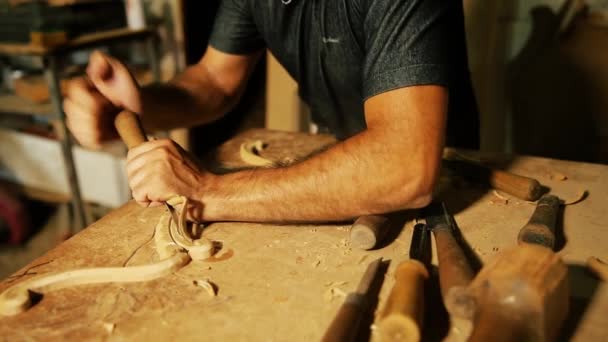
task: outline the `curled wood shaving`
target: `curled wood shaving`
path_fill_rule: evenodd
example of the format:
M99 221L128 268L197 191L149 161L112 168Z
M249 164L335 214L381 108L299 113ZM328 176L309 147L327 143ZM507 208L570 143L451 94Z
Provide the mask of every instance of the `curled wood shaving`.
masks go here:
M206 279L202 280L194 280L193 283L194 285L202 288L212 297L218 296L217 295L217 289L216 285L212 283L209 280Z
M253 166L266 167L272 167L276 164L271 160L260 156L260 152L264 150L266 146L260 139L255 141L242 143L240 147L240 158L246 163Z
M493 193L496 198L491 199L490 202L493 204L502 204L507 205L509 202L509 198L506 197L500 194L497 190L493 190Z
M580 190L577 194L576 196L569 200L563 200L563 205L571 205L576 204L584 200L588 195L588 191L586 190Z

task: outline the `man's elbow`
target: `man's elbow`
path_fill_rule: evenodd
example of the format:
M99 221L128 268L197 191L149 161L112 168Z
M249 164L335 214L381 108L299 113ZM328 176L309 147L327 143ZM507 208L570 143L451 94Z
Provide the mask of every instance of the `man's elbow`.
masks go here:
M433 199L433 195L438 176L424 174L413 177L404 177L393 184L392 188L395 189L388 198L388 203L385 203L387 211L392 211L408 209L416 209L425 207L430 204Z

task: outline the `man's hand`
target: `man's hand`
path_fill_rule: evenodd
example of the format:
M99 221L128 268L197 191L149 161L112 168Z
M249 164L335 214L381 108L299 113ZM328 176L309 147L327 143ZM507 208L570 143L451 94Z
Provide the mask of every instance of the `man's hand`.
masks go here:
M139 86L124 64L111 57L96 51L91 55L87 72L88 78L82 78L71 82L64 100L63 107L67 117L67 124L74 136L82 146L93 148L99 148L101 143L117 136L113 124L114 117L121 109L127 109L137 113L141 113L141 103Z
M185 196L192 200L194 205L200 207L191 212L196 220L200 220L198 213L202 208L197 200L202 197L200 193L204 187L206 180L214 176L201 168L197 161L176 143L168 139L163 139L147 142L130 150L127 156L127 174L134 199L142 206L156 206L176 195Z

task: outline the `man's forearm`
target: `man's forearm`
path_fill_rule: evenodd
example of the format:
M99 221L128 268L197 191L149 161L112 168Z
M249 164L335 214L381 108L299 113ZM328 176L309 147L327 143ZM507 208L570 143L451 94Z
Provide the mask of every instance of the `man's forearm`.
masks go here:
M141 88L141 110L143 122L147 130L165 130L175 128L192 126L211 122L219 118L231 108L238 99L238 96L231 96L216 87L212 79L204 68L198 64L187 69L173 80L167 83L151 85Z
M425 158L434 159L439 156L417 156L414 148L411 155L405 155L398 141L386 136L386 132L368 130L332 147L328 150L296 165L277 169L256 169L218 176L203 187L206 191L202 194L203 218L209 221L310 221L332 221L348 219L356 216L424 206L428 203L437 174L436 166L432 163L414 162Z

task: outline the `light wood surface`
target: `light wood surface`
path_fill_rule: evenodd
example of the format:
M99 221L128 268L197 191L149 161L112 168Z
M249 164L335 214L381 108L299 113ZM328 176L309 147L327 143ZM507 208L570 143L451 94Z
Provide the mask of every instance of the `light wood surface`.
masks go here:
M40 340L95 339L137 340L196 340L204 328L205 339L239 341L319 341L344 299L341 294L354 291L369 262L379 257L391 260L375 309L378 318L394 281L394 272L397 265L407 259L413 223L409 220L400 233L389 237L387 245L375 251L363 251L350 247L348 241L351 222L329 225L285 225L238 223L214 223L205 230L204 236L224 244L215 262L194 261L173 275L146 283L105 285L89 285L57 291L46 296L26 313L0 320L0 336L8 340L21 340L27 337ZM589 190L589 196L582 202L565 208L562 222L566 242L563 248L556 246L569 268L572 301L587 303L598 280L583 268L586 260L591 254L607 261L608 215L604 205L608 202L608 166L528 157L513 158L508 168L512 172L536 178L560 197L572 196L582 189ZM139 246L129 265L145 264L157 258L151 240L154 227L164 208L141 208L129 202L16 273L42 273L90 266L121 266ZM442 191L441 195L472 250L486 263L505 248L516 246L518 231L529 219L536 205L512 198L505 204L487 189L461 185ZM216 159L229 168L245 167L238 154L242 142L259 139L269 143L261 155L272 160L295 156L300 157L334 141L331 137L252 130L235 138L220 148ZM440 324L441 309L427 308L426 324ZM217 295L213 296L194 283L206 280L217 286ZM31 276L8 278L0 284L0 291ZM569 320L575 322L585 311L573 308ZM552 180L551 175L557 172L569 176L565 181ZM439 334L442 330L425 327L421 334Z

